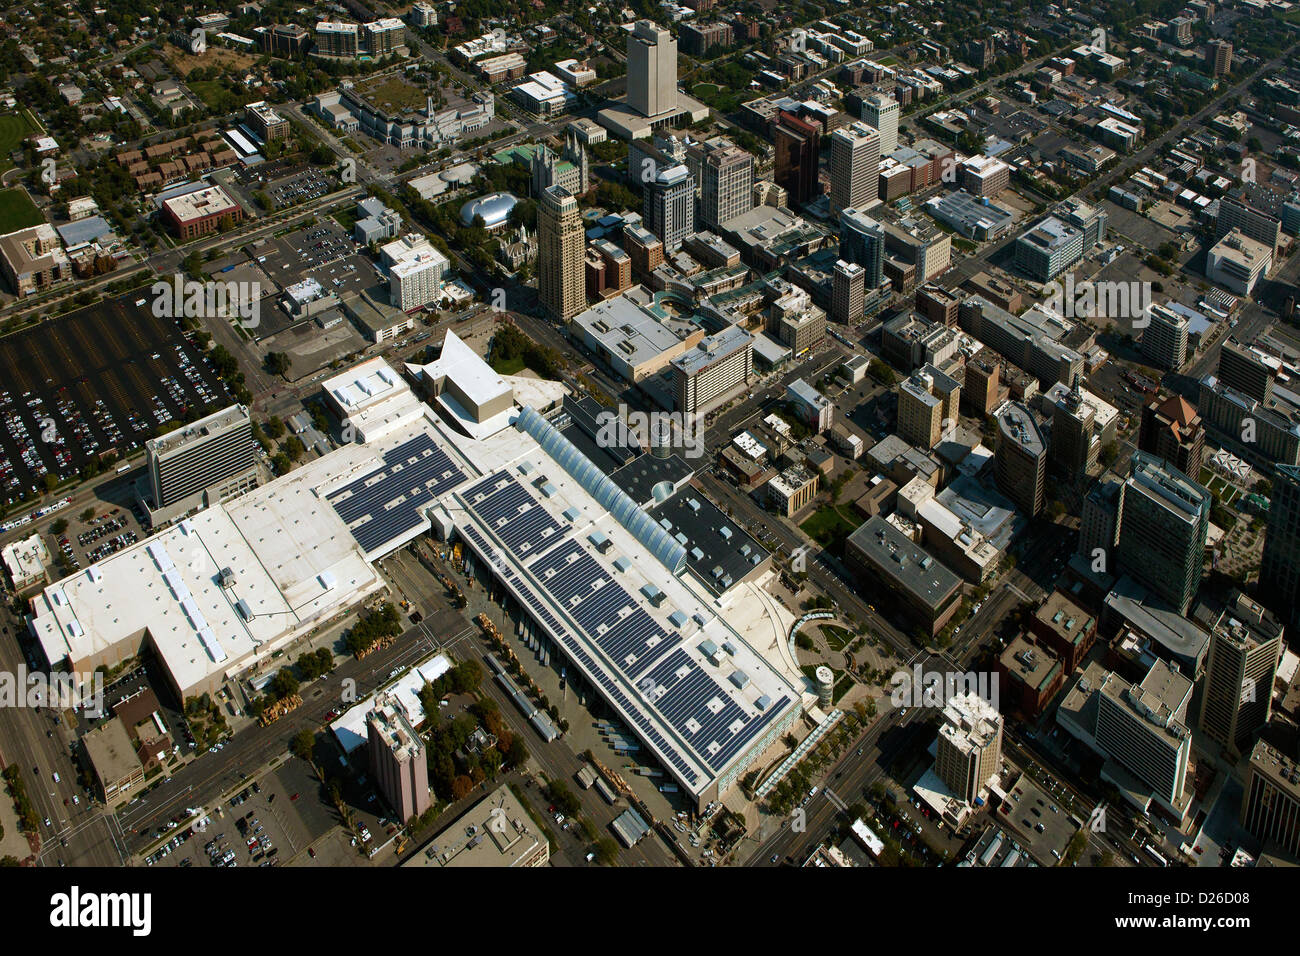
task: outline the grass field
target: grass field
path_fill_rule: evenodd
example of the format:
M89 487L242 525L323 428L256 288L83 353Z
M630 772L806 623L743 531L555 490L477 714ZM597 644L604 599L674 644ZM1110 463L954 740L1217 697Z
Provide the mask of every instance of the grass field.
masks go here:
M376 105L393 112L403 112L418 109L425 105L427 95L424 90L401 77L386 76L379 79L357 82L356 88Z
M842 553L843 542L858 527L844 517L834 506L827 505L820 508L800 525L801 529L820 544L838 555Z
M0 173L12 167L9 157L10 153L19 147L24 139L32 134L33 130L28 120L20 113L0 115Z
M823 625L820 630L827 643L831 650L842 651L848 644L852 636L849 632L842 628L830 625Z
M45 221L25 191L19 188L0 190L0 235L40 224Z
M710 96L715 94L719 91L719 87L715 84L711 83L699 83L693 88L692 95L699 97Z
M491 363L492 368L499 374L504 375L516 375L526 367L526 360L521 356L517 356L512 358L503 360L498 359L494 359Z

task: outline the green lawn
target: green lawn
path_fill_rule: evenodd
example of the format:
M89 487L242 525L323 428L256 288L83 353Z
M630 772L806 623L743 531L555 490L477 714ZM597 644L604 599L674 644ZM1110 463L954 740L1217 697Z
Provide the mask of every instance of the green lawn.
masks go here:
M832 650L839 651L843 650L848 644L852 636L849 632L842 628L830 625L823 625L820 630L828 645Z
M498 360L494 359L491 363L491 367L499 374L504 375L516 375L525 368L526 362L524 358L519 356L510 359Z
M0 115L0 172L11 168L12 164L9 160L9 154L20 146L24 139L31 135L33 130L27 118L21 113Z
M0 190L0 234L6 234L32 226L41 224L44 220L32 201L24 190L17 188Z
M331 217L349 234L353 231L357 218L354 207L349 206L331 213Z
M857 525L845 518L834 506L827 505L820 508L801 524L801 529L810 537L837 555L841 553L844 540L856 529Z

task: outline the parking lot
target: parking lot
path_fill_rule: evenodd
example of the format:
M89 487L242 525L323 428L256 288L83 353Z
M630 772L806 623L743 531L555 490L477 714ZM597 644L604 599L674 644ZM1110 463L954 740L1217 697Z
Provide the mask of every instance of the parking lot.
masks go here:
M310 276L320 282L323 287L342 296L387 280L373 263L361 253L361 248L334 220L320 220L314 225L270 240L257 249L256 254L269 278L281 287L289 286Z
M150 292L145 287L111 301L99 303L8 336L0 345L0 499L14 500L36 491L46 474L61 479L71 477L94 458L113 452L122 455L136 448L160 429L189 416L195 418L228 403L228 395L199 350L171 319L157 317L150 307Z
M316 169L305 166L301 171L291 176L273 181L262 188L271 201L274 209L278 210L317 198L331 191L330 181Z
M222 867L279 865L292 857L307 845L308 835L293 805L300 795L287 793L275 774L249 783L223 803L219 810L210 812L193 823L176 822L176 834L146 858L146 865L201 866Z

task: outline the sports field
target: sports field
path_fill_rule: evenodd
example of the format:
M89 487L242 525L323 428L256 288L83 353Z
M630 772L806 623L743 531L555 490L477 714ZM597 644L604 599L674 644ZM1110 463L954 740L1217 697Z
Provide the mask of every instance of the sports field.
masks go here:
M0 190L0 235L6 234L32 226L41 224L44 220L29 196L20 188Z
M33 130L25 116L20 113L0 115L0 173L12 167L8 157L11 152L19 147L24 139L32 134Z

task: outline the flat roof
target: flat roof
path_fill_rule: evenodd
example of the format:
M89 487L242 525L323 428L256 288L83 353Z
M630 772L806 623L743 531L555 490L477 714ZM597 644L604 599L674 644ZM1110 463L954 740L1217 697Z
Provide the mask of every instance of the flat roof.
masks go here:
M1104 600L1107 609L1117 614L1135 630L1163 647L1169 655L1187 664L1194 673L1199 671L1208 647L1210 635L1193 621L1160 601L1132 577L1125 575L1119 578Z
M961 582L957 575L923 549L909 539L891 523L878 515L866 522L850 535L848 541L871 560L873 566L904 590L922 599L927 606L934 607L960 588Z
M151 440L146 443L150 452L157 456L169 455L189 445L201 443L216 432L250 421L248 409L241 405L233 405Z
M329 726L335 737L346 754L350 754L368 742L367 717L380 694L394 699L412 725L417 727L427 718L419 694L426 683L433 683L451 668L450 660L443 654L439 653L427 658L407 670L394 682L380 688L364 700L352 706Z
M571 321L584 332L600 342L601 346L630 366L636 367L681 344L682 334L665 324L655 313L639 304L624 294L599 303L579 314Z
M224 213L240 207L220 186L212 185L165 200L163 204L181 223L195 219Z
M80 740L99 779L106 785L111 785L143 769L126 727L120 719L113 717L100 726L85 733Z
M509 787L503 785L472 807L441 831L424 850L411 856L403 865L417 867L511 867L532 862L547 837L541 832Z
M722 617L711 595L688 574L680 576L665 568L646 543L649 530L663 531L650 515L616 514L587 490L593 465L564 449L567 468L544 450L529 433L541 434L548 448L556 448L549 433L532 419L517 435L509 436L512 454L507 465L455 493L448 508L460 536L552 636L568 660L600 693L628 727L689 792L698 796L798 705L800 693ZM705 638L733 650L715 663L698 648ZM597 533L610 541L603 552L590 539Z
M687 375L695 374L719 362L752 345L754 338L751 334L739 326L730 326L721 332L705 338L694 348L673 359L671 364Z

